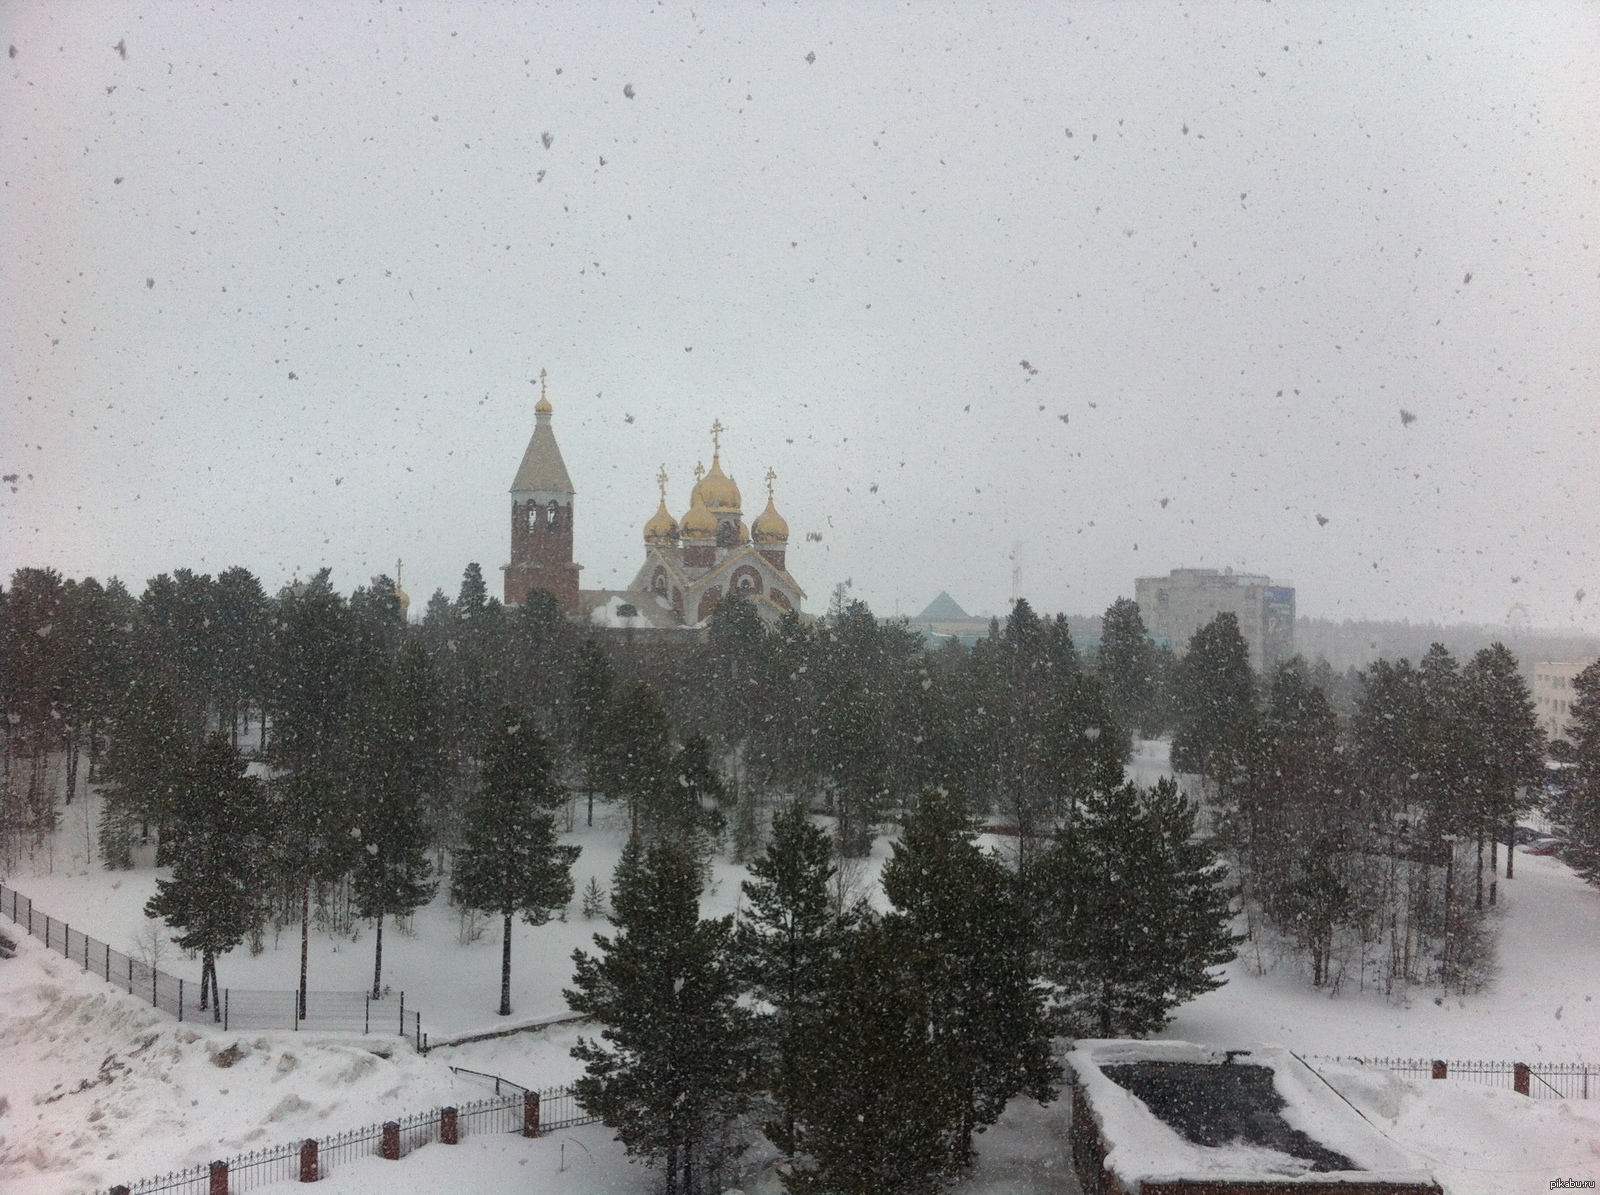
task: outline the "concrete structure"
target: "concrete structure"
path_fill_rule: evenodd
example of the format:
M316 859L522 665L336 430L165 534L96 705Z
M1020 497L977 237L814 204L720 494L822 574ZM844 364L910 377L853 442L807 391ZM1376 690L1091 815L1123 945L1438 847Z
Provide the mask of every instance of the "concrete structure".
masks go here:
M1274 584L1267 576L1235 573L1230 569L1175 569L1166 577L1137 578L1134 593L1147 630L1158 642L1167 641L1182 656L1196 630L1212 621L1219 613L1230 612L1236 616L1254 668L1263 674L1294 656L1295 591L1292 586Z
M1229 1050L1183 1042L1080 1039L1066 1061L1073 1075L1071 1129L1073 1167L1085 1195L1442 1195L1440 1186L1420 1161L1395 1145L1295 1054L1285 1049L1259 1046Z
M1570 740L1572 727L1571 706L1577 696L1571 685L1575 677L1595 661L1591 659L1581 661L1539 662L1531 664L1532 682L1530 690L1539 723L1548 738Z

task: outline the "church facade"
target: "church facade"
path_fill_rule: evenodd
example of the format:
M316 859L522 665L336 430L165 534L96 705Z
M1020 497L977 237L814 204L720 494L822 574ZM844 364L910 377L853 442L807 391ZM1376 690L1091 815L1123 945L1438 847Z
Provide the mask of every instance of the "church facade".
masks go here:
M734 593L748 600L766 622L775 622L789 612L801 613L805 593L787 569L788 525L775 507L775 473L768 469L766 508L746 525L740 488L723 469L720 456L721 421L711 428L713 455L709 472L697 464L687 509L680 521L668 511L666 467L658 474L659 505L643 528L643 563L625 590L582 590L579 585L580 565L574 562L575 491L556 442L552 424L553 409L541 387L534 432L512 485L510 563L505 566L505 604L520 606L534 589L547 589L570 618L640 628L697 628L706 624L723 598Z

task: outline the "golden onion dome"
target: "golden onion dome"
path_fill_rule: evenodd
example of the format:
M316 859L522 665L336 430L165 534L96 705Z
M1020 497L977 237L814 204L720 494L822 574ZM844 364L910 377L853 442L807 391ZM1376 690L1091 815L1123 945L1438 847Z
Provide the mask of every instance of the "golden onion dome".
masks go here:
M646 524L644 530L644 539L647 544L664 546L675 544L679 537L679 527L677 522L668 512L665 501L666 486L668 478L663 465L657 479L660 490L660 499L658 510Z
M710 470L696 487L707 508L712 511L741 511L741 495L735 482L722 471L719 455L714 453L713 464Z
M651 545L675 543L679 537L679 529L677 521L670 515L663 500L658 507L657 511L644 527L644 538L646 543Z
M752 538L756 544L781 544L787 542L789 531L788 524L776 510L773 495L773 485L777 476L774 470L769 468L766 478L768 483L769 497L766 507L752 524Z
M692 492L690 509L685 515L679 528L683 541L715 541L718 525L715 516L708 510L701 491L701 487L697 485Z
M713 512L728 511L738 512L742 509L740 492L734 481L724 473L720 464L720 436L724 429L719 420L714 422L711 429L714 449L712 466L709 472L697 482L696 490L700 493L708 510Z

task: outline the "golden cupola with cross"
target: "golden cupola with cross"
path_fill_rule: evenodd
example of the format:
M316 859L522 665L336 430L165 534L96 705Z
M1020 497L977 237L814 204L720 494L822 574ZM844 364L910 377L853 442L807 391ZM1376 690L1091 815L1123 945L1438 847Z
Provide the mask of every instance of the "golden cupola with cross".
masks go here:
M805 593L785 568L789 526L776 509L774 491L777 474L769 468L766 475L768 498L766 508L750 527L744 523L740 489L721 461L722 438L727 429L718 420L711 425L712 463L709 471L697 464L686 513L675 521L667 506L665 465L657 476L659 506L644 528L645 563L627 590L627 606L637 611L637 616L657 625L704 626L722 599L732 595L748 600L769 623L799 609Z

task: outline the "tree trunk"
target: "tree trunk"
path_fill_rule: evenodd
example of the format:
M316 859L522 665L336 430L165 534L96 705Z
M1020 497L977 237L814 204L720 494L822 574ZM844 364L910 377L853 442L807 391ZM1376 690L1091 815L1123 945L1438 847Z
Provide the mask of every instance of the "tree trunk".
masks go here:
M372 999L382 999L381 976L383 925L384 916L380 910L376 918L376 934L374 979L372 995Z
M1514 817L1507 822L1506 855L1506 876L1508 880L1514 877L1514 850L1516 837L1515 832L1515 821Z
M676 1140L669 1138L670 1143L667 1150L666 1167L666 1195L675 1195L677 1188L678 1148Z
M75 729L69 733L67 740L66 763L66 772L67 776L65 805L71 806L77 785L79 751L77 731Z
M209 1006L208 1001L209 989L212 972L212 965L213 955L208 951L203 953L199 1008L205 1011Z
M506 911L504 915L503 931L501 1001L498 1016L509 1016L511 1011L510 1000L512 931L512 912Z
M309 921L309 896L311 883L309 873L304 878L302 893L302 931L298 1009L298 1020L305 1020L307 1015Z
M594 792L592 786L587 790L587 826L593 827L594 797Z
M1480 828L1476 838L1476 861L1475 884L1475 911L1482 912L1484 905L1484 888L1483 881L1484 859L1484 847L1483 834Z

